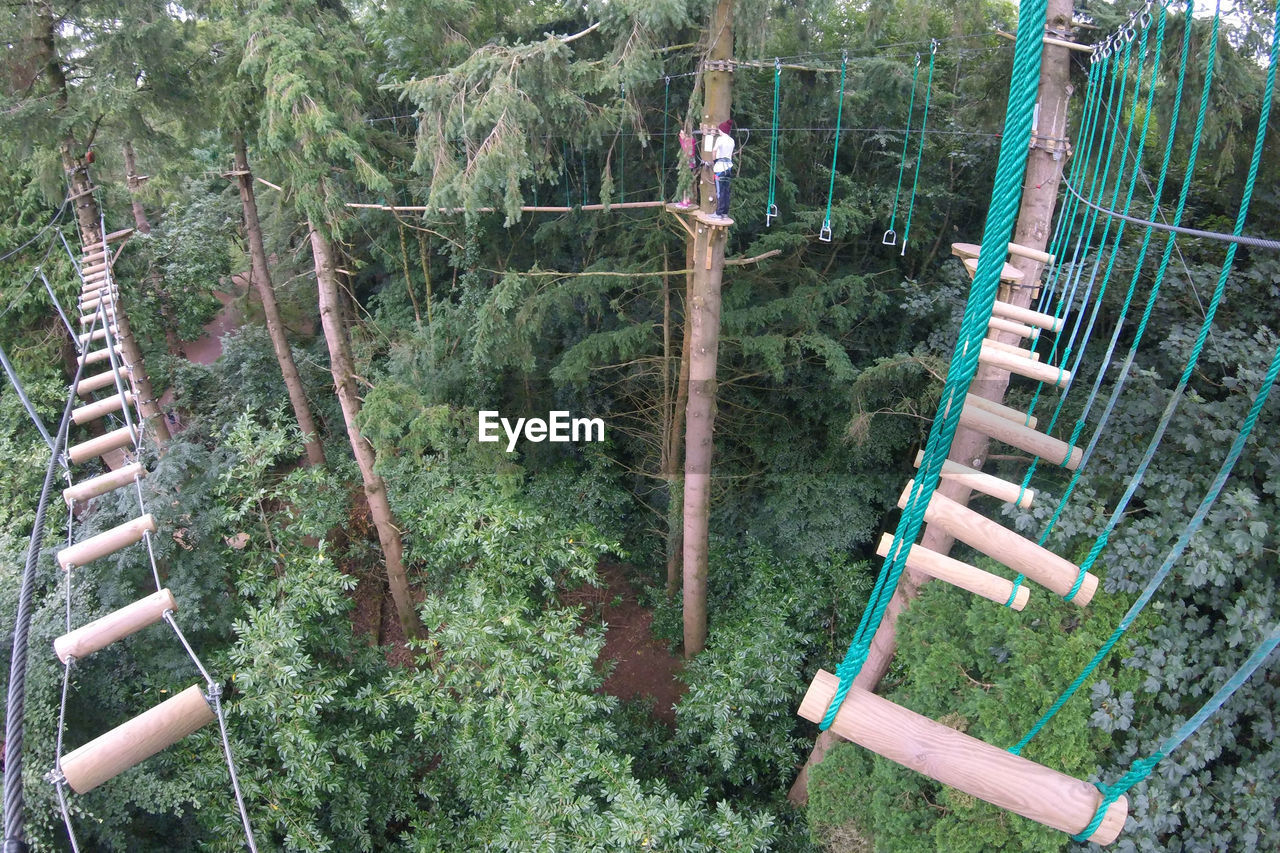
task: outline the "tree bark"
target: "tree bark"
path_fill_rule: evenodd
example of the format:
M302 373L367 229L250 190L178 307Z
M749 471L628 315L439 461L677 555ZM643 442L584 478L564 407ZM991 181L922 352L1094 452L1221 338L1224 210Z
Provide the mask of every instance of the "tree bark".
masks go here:
M181 358L185 356L180 339L177 333L177 322L171 299L164 285L163 278L158 267L153 264L149 272L150 281L160 307L167 349L172 356ZM135 152L130 140L124 140L123 148L126 170L126 181L131 197L131 206L137 232L148 236L151 232L151 227L138 192L142 183L137 173Z
M1065 155L1033 137L1013 242L1043 251L1047 246ZM888 670L896 650L896 619L917 596L920 586L929 579L906 570L874 636L866 663L853 684L873 691ZM1062 138L1067 136L1066 107L1069 76L1069 49L1045 44L1039 82L1040 136ZM987 459L989 440L984 434L958 427L948 458L979 470ZM787 796L796 806L807 803L809 770L821 761L839 738L829 731L822 732ZM998 402L1002 401L1009 382L1009 372L980 364L969 392ZM1023 307L1029 306L1038 287L1034 286L1043 265L1015 255L1008 262L1022 271L1029 286L1014 289L1006 300ZM1072 0L1048 0L1047 28L1069 33L1072 16ZM920 545L946 555L955 540L936 525L926 525ZM972 491L951 481L941 480L937 492L966 505ZM990 334L991 338L1015 344L1020 338L1009 333Z
M685 273L686 288L681 315L682 343L677 371L674 400L670 408L670 421L664 445L665 466L663 475L667 478L669 503L667 519L667 597L672 598L680 588L682 569L683 533L683 498L684 480L678 462L684 451L685 420L688 401L691 327L688 321L688 306L691 302L692 273ZM667 316L664 334L664 353L667 357L667 365L664 369L664 381L669 381L670 373L669 361L671 320L669 276L664 275L664 311ZM692 241L686 244L686 270L692 270ZM664 255L664 273L666 270L666 259Z
M246 145L242 134L236 133L233 138L235 171L241 199L246 236L250 251L251 268L250 277L260 299L268 332L288 393L295 416L304 439L307 462L309 466L324 466L325 459L321 442L289 344L272 284L256 204L256 198L247 158Z
M355 384L353 363L346 328L341 319L340 293L332 248L328 240L309 222L311 242L317 279L321 320L330 355L331 369L351 445L362 476L364 491L385 559L388 584L401 626L407 639L421 638L423 630L411 598L404 562L401 535L388 501L385 482L375 470L376 458L374 449L360 433L356 423L361 407Z
M690 659L705 647L707 631L708 544L713 431L716 406L716 380L722 284L727 227L711 227L695 219L693 239L693 289L687 307L686 324L690 325L689 386L686 419L683 542L683 625L684 655ZM733 0L718 0L710 28L708 60L718 69L704 71L705 91L702 125L704 136L730 117L732 74L727 65L733 58ZM703 212L714 213L714 179L708 168L701 169Z

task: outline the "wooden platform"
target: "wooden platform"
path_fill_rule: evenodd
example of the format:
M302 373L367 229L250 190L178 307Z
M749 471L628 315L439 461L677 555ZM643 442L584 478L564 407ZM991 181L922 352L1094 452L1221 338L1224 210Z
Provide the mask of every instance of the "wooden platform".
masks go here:
M713 227L719 227L726 228L734 225L734 220L726 216L720 216L713 214L708 214L699 210L694 213L694 218L701 223Z

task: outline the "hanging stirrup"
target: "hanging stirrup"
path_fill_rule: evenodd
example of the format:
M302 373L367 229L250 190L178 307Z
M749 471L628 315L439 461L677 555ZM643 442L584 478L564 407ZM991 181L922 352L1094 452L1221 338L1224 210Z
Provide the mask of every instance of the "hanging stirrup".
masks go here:
M883 245L891 246L896 244L897 236L895 230L891 228L884 233L882 240Z
M830 243L832 240L832 232L830 220L825 220L819 234L819 240Z

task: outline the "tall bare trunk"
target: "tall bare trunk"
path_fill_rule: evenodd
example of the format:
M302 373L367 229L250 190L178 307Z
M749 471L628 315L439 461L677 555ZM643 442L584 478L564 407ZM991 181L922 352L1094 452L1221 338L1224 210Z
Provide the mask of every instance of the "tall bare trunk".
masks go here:
M328 240L309 222L318 289L321 320L330 355L331 369L352 449L362 476L364 491L385 559L388 583L399 621L408 640L422 637L423 631L412 601L404 563L401 535L388 501L385 482L375 470L376 456L373 448L359 432L356 421L361 408L354 377L354 368L346 328L341 319L340 295L332 248Z
M682 456L689 382L690 325L687 321L687 307L690 301L691 272L685 275L685 294L681 314L682 344L680 352L673 401L667 393L669 417L663 447L663 473L668 489L667 538L666 546L667 568L666 594L672 598L680 587L683 543L683 493L684 483L679 461ZM671 375L671 337L672 323L670 278L664 274L664 382L669 383ZM687 243L685 270L692 270L692 243ZM664 254L664 273L669 268Z
M149 274L151 284L160 308L167 349L173 357L185 357L181 342L177 332L177 322L171 298L164 285L163 278L158 267L152 264ZM136 228L139 233L146 235L151 234L151 227L139 194L143 179L137 174L136 155L130 140L124 140L123 148L126 170L126 181L131 197L131 206Z
M296 419L304 438L308 466L324 466L325 460L322 445L288 341L271 280L257 208L252 176L248 165L246 145L242 134L236 133L233 138L235 171L241 199L247 241L250 249L251 270L250 277L261 301L267 328Z
M1046 249L1065 154L1033 136L1033 147L1029 155L1022 197L1013 242L1040 250ZM854 685L873 691L888 670L896 650L896 618L910 606L927 577L905 571L874 636L868 657ZM1039 88L1041 126L1037 132L1046 137L1066 138L1066 114L1069 49L1046 44L1040 73ZM985 435L963 428L957 429L948 458L979 470L987 458L989 440ZM839 739L829 731L819 734L815 746L789 792L789 799L798 806L807 802L809 772ZM971 386L971 393L997 401L1002 400L1009 381L1009 373L981 364ZM1047 21L1049 29L1070 33L1072 10L1071 0L1048 0ZM946 555L955 540L936 525L927 525L921 539L921 546ZM939 481L938 492L966 505L971 491L948 480ZM1009 262L1024 272L1026 282L1036 281L1041 271L1041 264L1014 255ZM1033 299L1033 287L1015 289L1007 300L1026 308ZM996 334L995 339L1011 343L1020 340L1016 335Z
M692 657L705 648L707 629L708 542L714 419L716 408L716 370L720 322L721 290L727 227L712 227L695 220L693 242L693 286L684 322L691 327L685 458L683 541L683 633L685 657ZM719 0L711 22L709 60L715 69L704 72L705 99L701 125L705 134L729 118L732 93L732 73L728 68L733 56L733 0ZM714 213L714 180L707 169L702 169L702 211Z

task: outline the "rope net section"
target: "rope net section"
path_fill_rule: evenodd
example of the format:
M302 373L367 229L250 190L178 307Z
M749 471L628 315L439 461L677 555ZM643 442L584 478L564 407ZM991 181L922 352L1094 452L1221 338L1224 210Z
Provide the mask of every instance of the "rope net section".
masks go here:
M1274 24L1252 154L1233 229L1227 234L1183 226L1210 100L1222 19L1216 7L1205 43L1193 49L1193 0L1166 5L1148 4L1093 51L1075 147L1048 253L1008 242L1024 174L1030 127L1018 120L1033 113L1045 4L1022 3L1004 139L982 244L954 244L973 281L954 353L925 450L915 458L918 471L898 502L903 511L894 534L883 536L878 551L885 560L847 654L833 674L818 672L799 714L874 752L986 801L1070 834L1074 840L1106 844L1117 839L1129 812L1125 794L1217 711L1280 644L1280 625L1261 636L1254 651L1194 714L1111 784L1098 786L1067 777L1022 757L1022 751L1089 678L1151 600L1203 526L1257 427L1280 371L1280 347L1276 348L1235 439L1186 525L1123 619L1084 669L1020 741L1007 751L949 729L854 686L904 568L956 585L1018 611L1026 607L1028 579L1083 607L1099 589L1092 569L1130 506L1185 395L1209 337L1240 246L1268 250L1275 241L1244 236L1269 121L1280 42L1280 27ZM1144 452L1132 471L1120 472L1127 486L1079 567L1044 547L1116 412L1174 257L1179 234L1224 242L1225 254L1196 336ZM1035 493L1029 486L1042 458L1072 473L1038 540L1032 542L937 492L939 479L956 478L969 488L1027 509ZM947 458L958 425L1020 449L1033 457L1021 483L1012 485ZM979 364L1037 382L1026 412L967 394ZM926 523L1017 572L1012 582L914 544ZM1155 120L1165 134L1154 188L1135 145L1141 147L1153 125L1157 89L1174 92L1169 115ZM1124 251L1137 257L1105 346L1092 340ZM1099 360L1086 401L1069 403L1069 393L1088 353ZM1198 59L1205 67L1196 110L1184 109L1187 68ZM1043 263L1044 282L1030 282L1019 269L1001 269L1008 254ZM1043 392L1055 388L1059 395L1043 433L1033 413ZM1168 16L1181 12L1181 45L1165 45ZM1014 309L1011 296L1028 289L1039 310ZM1131 331L1130 313L1144 284L1149 287L1141 317ZM1069 412L1075 415L1065 441L1050 436ZM1106 377L1113 383L1100 416L1093 416ZM1009 344L997 332L1031 339L1028 350ZM1129 214L1135 203L1146 206L1140 189L1151 196L1146 218ZM1172 157L1175 134L1191 141L1179 158ZM1113 359L1122 338L1130 344L1117 372ZM1166 189L1180 185L1170 218ZM1165 238L1160 252L1151 245L1157 231ZM1076 444L1092 423L1087 448ZM1171 174L1178 159L1185 160L1181 176ZM1178 252L1188 282L1195 281Z

